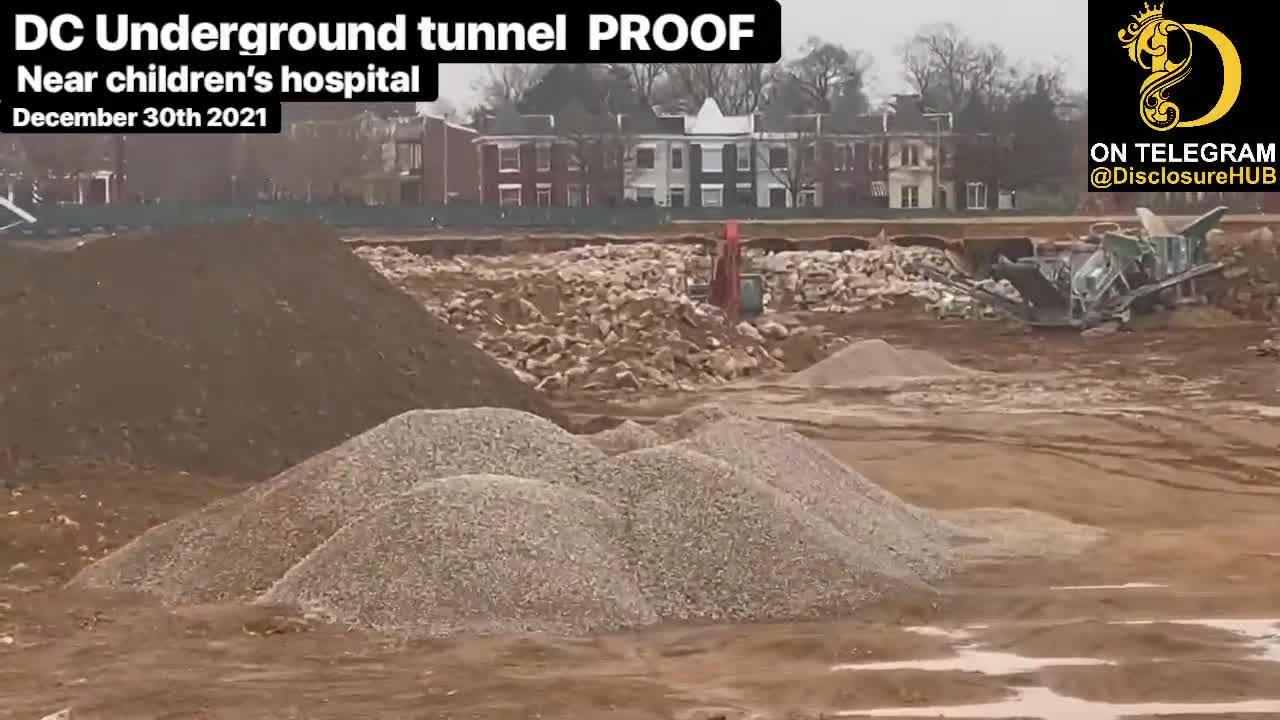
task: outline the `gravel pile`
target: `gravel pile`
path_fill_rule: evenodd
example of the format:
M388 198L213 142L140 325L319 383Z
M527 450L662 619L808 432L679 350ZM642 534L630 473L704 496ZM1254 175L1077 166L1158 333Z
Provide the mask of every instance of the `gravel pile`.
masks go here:
M490 633L538 631L568 634L600 632L650 624L658 620L611 541L619 518L602 499L581 491L536 480L490 475L472 475L427 482L350 523L284 575L260 600L269 604L293 604L343 623L411 635L450 635L463 632Z
M609 456L614 456L640 449L651 448L663 444L663 438L653 431L632 421L627 420L615 427L588 436L588 440L594 445Z
M672 441L684 439L699 429L710 423L730 417L739 417L735 413L716 403L707 403L687 409L676 415L664 418L655 423L652 428L654 432L664 439Z
M907 570L926 580L942 577L952 569L951 539L966 534L961 529L933 518L927 511L909 504L855 472L812 441L780 425L749 418L731 417L708 424L677 445L729 463L750 477L755 478L785 493L811 514L826 521L865 552L865 563L889 574Z
M616 498L625 526L621 543L643 591L661 618L678 621L739 621L812 618L849 610L886 593L922 586L903 575L876 568L863 552L827 522L806 511L798 502L724 463L690 451L661 447L628 453L616 458L610 472L599 477L598 493Z
M539 630L577 634L651 624L660 620L718 621L800 619L842 613L884 595L919 588L949 570L949 527L881 490L802 437L772 424L736 416L716 406L703 406L670 421L664 432L693 434L685 441L610 455L598 447L657 442L661 436L637 426L613 431L608 440L571 435L548 420L518 411L488 408L404 413L235 497L161 526L81 572L72 585L141 589L175 603L241 600L294 603L349 624L412 635Z
M267 590L285 572L357 516L404 493L422 481L459 475L496 474L579 484L598 473L597 468L608 458L590 443L535 415L500 408L478 408L447 411L412 411L400 415L281 474L231 501L229 507L180 519L154 529L82 572L77 583L112 586L129 577L140 587L175 602L207 602L250 599Z
M878 381L962 377L976 375L978 371L954 365L935 353L919 350L897 348L881 339L872 339L852 343L813 366L791 376L785 381L786 385L808 387L850 387Z

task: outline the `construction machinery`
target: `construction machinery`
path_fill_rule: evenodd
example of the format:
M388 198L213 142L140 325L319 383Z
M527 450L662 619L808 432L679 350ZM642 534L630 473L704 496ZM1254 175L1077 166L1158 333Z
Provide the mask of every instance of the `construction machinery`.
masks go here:
M954 268L949 273L922 264L917 270L954 291L963 294L1036 327L1064 327L1082 330L1108 323L1127 324L1134 310L1143 311L1168 297L1170 290L1176 299L1194 294L1195 281L1222 271L1225 265L1208 260L1208 235L1228 211L1228 207L1217 207L1174 231L1167 222L1145 207L1136 209L1140 227L1126 231L1113 223L1094 225L1086 237L1065 247L1037 247L1034 255L1013 261L998 255L993 265L972 274ZM979 283L983 276L1006 281L1016 289L1021 299L1015 300Z
M742 272L742 242L737 222L726 222L723 238L716 242L710 258L709 276L704 280L687 281L687 291L690 297L701 302L706 302L721 309L730 323L759 316L764 312L764 299L766 288L763 275Z
M30 224L36 223L36 218L26 211L14 204L7 198L0 196L0 211L5 211L0 213L0 234L12 228L17 227L25 223Z

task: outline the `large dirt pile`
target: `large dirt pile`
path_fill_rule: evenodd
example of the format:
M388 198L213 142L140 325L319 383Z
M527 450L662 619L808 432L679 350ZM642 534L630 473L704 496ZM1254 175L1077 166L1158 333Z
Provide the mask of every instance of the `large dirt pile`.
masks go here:
M791 376L784 383L788 385L810 387L852 387L883 382L963 377L979 374L978 371L954 365L935 353L918 350L897 348L881 339L871 339L852 343L815 365Z
M184 228L180 234L148 234L100 240L70 252L50 254L33 267L19 287L11 277L0 297L0 377L0 468L57 461L71 457L110 458L139 464L252 479L265 478L396 414L417 407L509 406L560 419L540 395L428 313L352 254L330 229L256 225Z
M234 498L158 527L79 573L74 586L141 589L178 603L257 598L257 602L295 604L350 624L416 635L536 630L577 633L649 624L658 620L791 619L843 612L877 597L915 587L947 572L947 553L938 537L941 524L846 470L813 444L756 420L730 417L703 427L702 444L641 449L610 458L588 439L570 434L545 420L516 410L484 409L410 412L395 418ZM689 423L713 415L703 410L688 417Z

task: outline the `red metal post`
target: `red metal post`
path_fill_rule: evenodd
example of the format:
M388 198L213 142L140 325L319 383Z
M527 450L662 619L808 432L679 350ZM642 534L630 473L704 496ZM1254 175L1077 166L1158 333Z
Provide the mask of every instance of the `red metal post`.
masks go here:
M737 221L729 221L725 223L722 259L722 265L724 270L723 301L722 308L729 323L736 325L740 314L741 304L741 289L740 270L741 252L739 227Z

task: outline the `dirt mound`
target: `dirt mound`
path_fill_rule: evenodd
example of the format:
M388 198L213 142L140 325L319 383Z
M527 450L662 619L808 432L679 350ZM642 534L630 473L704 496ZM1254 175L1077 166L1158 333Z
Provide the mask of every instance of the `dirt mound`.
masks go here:
M641 589L661 617L670 620L728 621L808 618L849 610L885 593L923 586L876 566L848 538L785 495L736 471L732 466L691 451L653 447L617 457L610 471L599 476L598 492L617 498L625 529L621 542L629 563L637 572Z
M141 465L260 480L393 416L410 409L488 406L513 407L562 421L541 396L436 319L353 255L329 228L254 224L241 226L189 227L180 232L108 238L67 253L52 253L33 266L24 292L0 293L0 376L7 378L0 390L0 470L76 457L117 459Z
M356 517L402 495L422 481L469 474L498 474L583 484L607 458L584 439L572 435L544 419L509 409L477 409L406 412L225 502L159 526L85 570L76 578L76 584L105 587L131 587L151 592L169 601L200 602L252 599L268 589L282 575Z
M730 464L748 476L783 492L811 514L828 522L866 552L867 562L890 574L909 572L927 580L940 577L952 570L951 538L968 535L961 528L938 520L924 510L903 501L851 469L810 440L779 425L754 419L731 417L708 424L674 447L683 447Z
M650 624L657 620L609 539L619 519L602 500L580 491L535 480L481 475L429 481L349 524L292 569L261 600L268 604L291 604L352 625L413 635L450 635L462 632L492 633L538 631L570 634L605 631Z
M668 440L680 440L687 437L699 429L711 423L730 417L738 417L735 413L716 403L707 403L692 407L676 415L663 418L654 424L652 429L661 437Z
M937 354L926 351L896 348L880 338L853 343L819 363L788 378L785 384L794 386L817 387L846 387L881 381L906 380L967 376L977 374L977 371L953 365Z
M632 421L628 420L615 427L590 435L587 439L594 445L608 455L613 456L637 450L649 448L663 444L663 438L653 431Z

